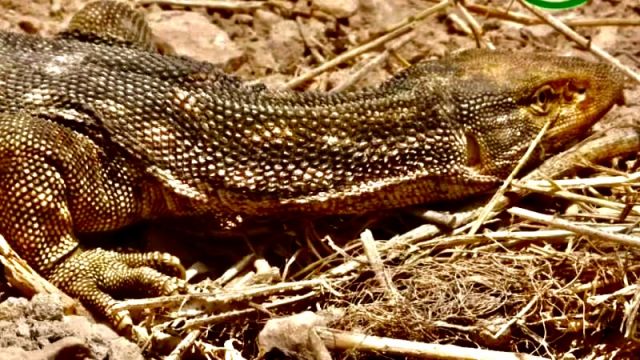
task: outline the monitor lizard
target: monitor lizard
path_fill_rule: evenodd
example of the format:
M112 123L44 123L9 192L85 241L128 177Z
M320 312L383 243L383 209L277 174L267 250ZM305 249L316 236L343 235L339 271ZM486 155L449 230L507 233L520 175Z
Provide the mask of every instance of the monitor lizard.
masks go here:
M183 270L175 256L161 253L130 253L83 247L76 235L120 228L142 220L198 214L237 214L245 216L272 216L278 214L356 214L423 203L461 199L495 188L511 171L545 123L552 123L540 143L545 152L554 152L581 135L623 98L623 76L608 65L546 54L472 49L413 65L377 86L347 92L331 93L272 90L260 85L248 85L210 64L180 56L162 55L155 50L147 24L139 13L119 2L101 1L88 5L75 16L67 30L51 38L0 31L0 233L35 270L98 314L121 326L126 314L109 314L117 294L134 289L141 296L154 296L181 291Z

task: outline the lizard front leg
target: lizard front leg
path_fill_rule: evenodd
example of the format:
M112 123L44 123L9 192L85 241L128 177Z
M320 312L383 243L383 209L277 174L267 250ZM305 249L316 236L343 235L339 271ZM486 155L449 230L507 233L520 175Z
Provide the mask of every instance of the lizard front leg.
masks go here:
M184 270L175 257L161 253L124 253L99 249L83 249L77 238L76 233L115 229L136 220L139 212L134 185L136 178L132 178L113 157L108 157L88 138L49 120L20 113L16 114L0 114L0 232L15 250L34 268L62 290L79 300L96 314L101 315L126 332L131 322L127 313L111 315L110 308L117 302L116 297L135 296L154 296L170 294L181 288L182 282L175 277L184 277Z

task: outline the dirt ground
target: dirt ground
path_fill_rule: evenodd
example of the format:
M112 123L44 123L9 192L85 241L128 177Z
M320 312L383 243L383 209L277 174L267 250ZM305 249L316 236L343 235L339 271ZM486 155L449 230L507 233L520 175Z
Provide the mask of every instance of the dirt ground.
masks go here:
M345 86L356 87L375 85L411 63L438 57L455 50L477 46L462 12L453 6L416 23L412 31L352 58L308 80L296 81L305 73L358 46L389 32L395 25L434 5L430 0L321 0L269 1L258 4L254 1L223 1L216 9L214 0L207 6L182 6L170 1L141 0L129 2L145 13L162 51L183 55L218 64L226 71L250 81L262 82L271 87L289 87L301 90L328 91ZM45 316L34 315L34 309L44 301L36 298L30 303L13 299L0 305L1 358L45 355L28 351L48 351L63 355L66 348L73 348L72 353L111 359L141 357L139 350L129 348L114 334L107 329L96 329L78 320L68 321L56 310ZM545 24L527 25L470 12L484 32L483 41L498 48L572 55L593 60L597 58ZM89 1L80 0L0 0L0 29L50 36L63 29L73 14ZM640 23L634 25L576 26L577 31L635 71L640 71ZM563 20L590 19L640 19L640 3L636 0L595 0L577 9L553 13ZM629 78L625 85L627 106L615 108L597 128L629 124L638 124L640 91L637 83ZM541 356L562 356L566 359L582 357L571 352L571 345L563 344L560 350L540 349L527 345L519 348ZM352 229L351 220L330 219L322 221L324 226L333 229ZM359 81L345 85L345 80L372 61L378 61ZM292 250L278 248L275 264L281 269ZM160 243L175 233L151 227L143 230L157 235ZM475 4L507 7L511 2L507 0L477 0ZM217 254L224 264L222 271L233 262L225 257L236 248L228 246ZM412 223L384 229L389 237L413 227ZM51 348L56 341L70 337L75 338L65 348ZM608 352L612 357L625 358L624 345ZM255 345L248 345L242 355L249 357L257 355ZM532 16L516 2L511 10ZM178 249L163 245L189 258L189 249ZM299 246L300 240L286 234L293 247ZM291 228L276 225L277 231L289 234ZM183 236L188 236L190 229L177 232ZM444 338L425 341L448 342ZM514 349L500 344L499 349ZM246 343L254 341L247 334ZM57 303L55 298L43 302ZM236 8L223 7L232 3Z

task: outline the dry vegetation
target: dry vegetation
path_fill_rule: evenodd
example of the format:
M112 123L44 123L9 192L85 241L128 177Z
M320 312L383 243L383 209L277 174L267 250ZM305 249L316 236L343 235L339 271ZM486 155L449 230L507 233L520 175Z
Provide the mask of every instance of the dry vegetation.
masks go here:
M260 284L246 285L246 278L226 284L219 280L214 294L197 297L205 310L175 310L168 314L170 320L155 326L165 332L178 324L183 341L174 354L182 350L221 355L231 350L211 348L204 339L238 339L236 356L252 356L256 319L297 314L285 321L274 321L261 334L261 352L275 345L294 357L326 358L328 347L335 358L391 356L424 358L479 359L554 358L633 358L638 351L636 324L640 293L637 285L640 265L638 217L638 128L633 126L611 132L550 160L524 180L508 182L487 206L447 215L428 213L451 227L424 225L384 241L373 242L372 233L365 229L359 238L341 247L325 236L316 246L330 248L331 255L321 255L312 265L298 264L302 269L290 278L300 280L270 285ZM362 43L286 81L285 86L295 88L343 63L355 63L352 72L337 88L346 88L390 57L414 36L414 31L438 11L449 10L449 19L481 46L494 47L476 18L508 20L525 24L548 23L580 47L618 66L637 82L638 74L568 26L639 25L639 19L572 18L565 23L519 1L522 11L507 13L503 8L449 3L445 1L419 12ZM353 62L359 55L381 48L385 49L363 63ZM267 270L269 280L285 278ZM314 316L301 311L323 309ZM295 269L295 256L287 266Z
M153 311L144 324L162 333L177 333L201 352L220 355L230 349L212 349L204 339L204 335L226 338L232 333L246 345L254 340L244 337L255 330L255 319L299 313L285 321L276 321L261 334L262 346L276 345L295 353L294 357L323 358L323 348L310 340L315 337L333 351L336 358L362 357L373 354L412 356L418 358L482 359L599 358L632 358L638 350L636 324L640 298L637 284L640 267L637 191L639 175L636 155L640 140L638 128L625 128L589 140L576 148L552 158L525 178L511 184L509 197L498 196L478 232L472 235L473 222L485 207L453 214L454 229L443 230L433 225L423 225L386 241L373 242L371 232L365 230L358 239L340 249L327 238L323 240L335 252L310 265L294 277L302 280L265 285L264 279L281 279L265 271L259 284L246 285L248 277L228 283L224 279L205 286L208 294L125 302L121 308L135 309L167 306L174 309L161 318ZM591 175L554 181L546 178L564 177L578 168ZM592 164L606 156L625 154L606 167ZM520 201L528 210L513 205L514 194L519 198L528 193L537 193ZM315 317L301 311L317 307L324 308ZM241 273L247 262L235 269Z
M522 180L508 181L491 201L446 214L416 211L410 216L436 219L440 225L420 225L400 235L374 238L363 224L342 226L343 231L362 234L351 242L340 243L329 236L322 237L313 222L305 227L306 243L316 257L289 253L286 265L278 270L252 254L216 280L193 285L194 294L123 302L117 310L128 309L139 315L139 332L151 354L170 353L169 358L248 358L264 354L270 345L277 345L291 356L321 359L373 357L471 359L559 359L634 358L640 352L637 325L640 302L640 227L640 202L638 198L640 133L636 109L612 114L608 121L619 129L605 132L554 158ZM486 35L487 29L506 22L525 25L548 24L566 37L558 47L584 50L619 67L629 75L628 88L638 88L638 52L622 49L611 54L571 29L582 29L591 34L600 26L636 28L629 36L628 48L637 43L640 10L622 1L611 2L637 12L608 12L606 18L598 17L596 0L591 14L551 16L516 0L510 13L505 9L508 2L450 3L445 1L416 9L412 16L376 32L337 55L303 34L308 53L301 73L290 72L281 86L325 89L331 72L347 73L333 88L347 89L381 68L397 68L406 63L401 50L436 22L479 46L492 47L511 40L514 34ZM301 17L284 1L243 1L147 0L144 5L210 7L246 15L263 8L294 19ZM375 223L381 234L392 234L397 229L377 217L365 224ZM269 323L258 344L258 333L267 319L293 315L285 321ZM532 39L521 47L555 50ZM327 20L331 15L311 11L306 16ZM251 73L245 67L234 65L237 72ZM453 47L463 40L446 43Z

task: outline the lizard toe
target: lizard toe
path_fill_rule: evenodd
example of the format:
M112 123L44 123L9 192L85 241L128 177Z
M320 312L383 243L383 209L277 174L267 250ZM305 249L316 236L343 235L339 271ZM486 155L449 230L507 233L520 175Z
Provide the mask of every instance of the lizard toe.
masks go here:
M157 252L145 253L122 253L100 249L94 249L87 251L74 253L62 263L50 274L49 279L52 283L70 295L77 298L95 313L105 318L119 329L129 328L132 322L127 311L121 311L115 314L111 312L112 307L118 303L119 299L130 297L149 297L173 294L184 291L186 286L184 280L184 269L180 264L177 258L167 254Z
M121 262L131 268L138 268L145 267L154 269L166 275L183 279L185 276L185 270L177 257L163 252L147 252L141 253L137 252L131 253L125 253L119 252L115 254Z

